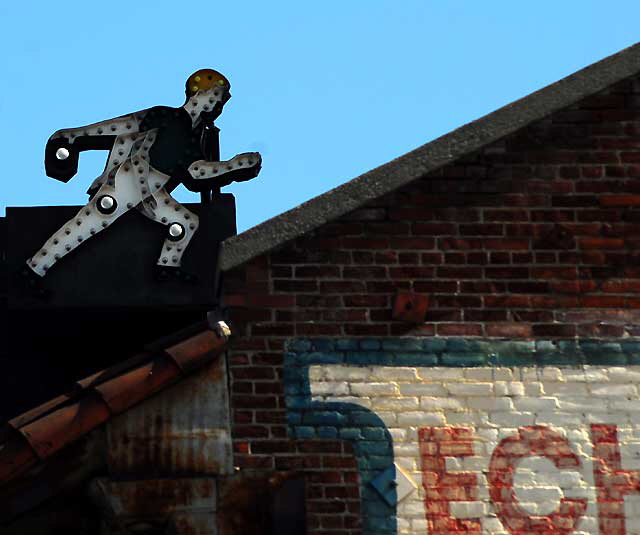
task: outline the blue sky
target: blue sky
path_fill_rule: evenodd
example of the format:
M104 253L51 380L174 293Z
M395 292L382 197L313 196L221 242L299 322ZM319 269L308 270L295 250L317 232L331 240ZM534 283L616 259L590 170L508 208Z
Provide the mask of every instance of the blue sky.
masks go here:
M47 138L57 129L81 125L156 105L182 105L185 78L196 69L210 66L224 73L231 80L233 96L220 118L222 158L254 149L263 153L263 170L257 179L225 188L236 195L239 231L245 230L487 113L638 41L640 2L619 0L456 1L428 0L218 1L175 2L138 0L44 2L25 0L0 4L2 56L0 60L0 111L2 118L0 153L3 164L0 198L4 207L53 204L85 204L85 189L104 167L106 152L82 153L78 175L66 184L45 177L42 155ZM199 199L183 188L174 195L185 202Z

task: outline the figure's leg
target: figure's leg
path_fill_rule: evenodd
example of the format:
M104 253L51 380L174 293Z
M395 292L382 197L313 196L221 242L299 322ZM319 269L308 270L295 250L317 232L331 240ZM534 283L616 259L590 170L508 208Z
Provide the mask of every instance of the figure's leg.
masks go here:
M190 241L197 230L199 220L197 215L191 212L174 200L165 189L161 188L152 194L155 205L152 211L141 208L141 212L151 219L167 226L167 235L157 262L158 265L170 268L180 268L182 257Z
M85 241L109 226L119 217L140 202L140 194L135 185L132 169L128 166L126 170L122 168L122 173L118 172L114 180L110 179L103 184L89 203L47 240L40 250L35 253L27 262L27 266L34 272L41 277L58 261Z

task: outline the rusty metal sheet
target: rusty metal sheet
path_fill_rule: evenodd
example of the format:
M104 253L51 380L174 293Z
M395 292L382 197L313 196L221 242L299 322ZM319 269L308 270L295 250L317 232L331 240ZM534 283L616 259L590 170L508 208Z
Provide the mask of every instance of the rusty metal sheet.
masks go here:
M13 430L0 449L0 483L5 483L31 467L36 463L38 459L35 452L30 446L25 437L18 430Z
M232 474L232 454L229 421L229 405L225 359L220 358L206 366L200 371L143 403L110 421L107 426L109 468L112 474L151 474L155 475L196 474Z
M218 535L217 521L215 515L203 512L197 513L179 513L173 516L170 524L166 530L165 535Z
M212 478L184 478L150 479L130 481L117 481L101 478L93 480L90 486L90 495L100 507L109 524L127 532L137 532L143 530L157 532L163 531L166 526L177 521L179 526L187 528L207 524L215 526L216 496L216 481ZM200 531L184 531L176 533L200 533Z
M103 430L95 430L57 454L47 463L40 463L36 465L22 477L3 483L0 487L0 523L4 525L15 517L33 509L47 500L64 492L77 487L86 481L88 477L103 470L106 456L104 450L106 442Z
M55 408L64 404L71 399L71 395L63 395L52 399L14 418L8 422L8 425L17 429L41 417L55 409Z
M300 474L293 472L273 472L266 474L240 474L232 478L222 479L219 483L218 523L220 535L261 535L265 533L287 533L287 535L298 535L306 533L304 510L304 483ZM288 483L294 483L293 492L301 493L300 500L292 499ZM282 508L282 500L289 500L289 508ZM296 480L302 485L295 485Z
M130 481L117 481L101 478L91 483L99 486L111 505L112 510L119 515L135 516L139 517L148 516L166 516L179 512L201 509L216 510L216 480L212 478L184 478L150 479Z
M124 374L93 387L101 395L113 414L118 414L152 395L181 377L182 373L179 367L169 359L163 356L159 356L152 361L147 363Z
M15 418L0 430L0 483L6 483L20 476L37 464L106 422L116 414L121 413L183 377L184 370L203 365L224 350L229 336L228 328L221 322L209 325L215 332L198 333L180 343L171 342L170 351L154 355L143 354L78 382L75 392L55 398L44 404ZM203 374L189 379L186 386L174 391L173 405L169 408L153 404L139 413L144 419L151 414L160 436L166 438L165 444L155 439L148 424L140 426L134 415L129 423L134 425L128 434L135 443L141 441L162 454L142 456L143 462L158 462L161 469L173 466L191 473L229 473L231 469L231 445L228 414L229 406L226 388L226 370L223 358L217 360ZM114 443L126 449L120 459L135 458L135 452L125 446L131 442L127 435L125 418L124 433L115 433ZM124 461L123 468L135 464ZM119 466L115 455L113 466ZM202 403L206 408L199 413ZM172 400L170 393L164 399Z
M165 350L183 370L187 371L195 367L204 360L211 357L211 352L222 348L226 342L225 338L220 337L213 331L207 330L179 343L173 345Z
M111 415L107 406L97 395L93 394L86 397L78 402L55 411L42 418L24 426L20 430L40 459L45 459L108 420Z

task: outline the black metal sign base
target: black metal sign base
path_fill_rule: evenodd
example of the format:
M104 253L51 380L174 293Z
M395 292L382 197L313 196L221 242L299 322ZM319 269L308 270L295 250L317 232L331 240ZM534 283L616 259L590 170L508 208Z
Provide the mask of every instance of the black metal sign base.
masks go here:
M223 240L235 234L235 201L232 194L215 195L210 204L186 204L187 208L199 216L199 228L188 247L182 260L182 269L196 278L191 283L180 279L158 280L157 263L167 231L165 226L150 221L135 210L129 211L108 228L89 239L54 265L40 281L45 290L41 295L33 290L20 272L28 258L37 251L50 236L77 213L80 206L7 208L6 222L8 283L8 309L130 308L135 307L162 309L169 307L204 308L212 306L216 302L217 280L217 260L219 245Z
M27 258L40 248L47 238L78 211L80 207L7 208L7 218L0 218L0 273L6 274L7 287L0 290L0 369L4 370L0 377L0 422L73 388L73 382L139 353L147 343L202 320L206 311L215 307L217 287L217 256L220 242L235 233L235 204L233 194L214 196L212 203L187 205L188 209L199 215L200 225L183 258L183 269L199 277L196 283L155 280L155 266L166 234L166 227L152 222L134 210L60 260L41 281L50 294L47 300L40 298L19 274ZM9 295L8 310L2 299L7 290Z

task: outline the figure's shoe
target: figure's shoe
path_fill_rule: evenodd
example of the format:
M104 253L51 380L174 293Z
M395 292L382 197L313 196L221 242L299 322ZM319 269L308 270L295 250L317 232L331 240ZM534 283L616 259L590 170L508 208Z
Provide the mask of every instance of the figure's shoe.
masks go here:
M156 265L155 270L155 274L156 280L163 282L172 280L195 284L198 280L196 276L185 271L181 268L176 266L172 266Z
M51 297L51 291L45 286L43 278L37 274L27 266L23 265L18 271L18 276L27 290L40 299L47 300Z

